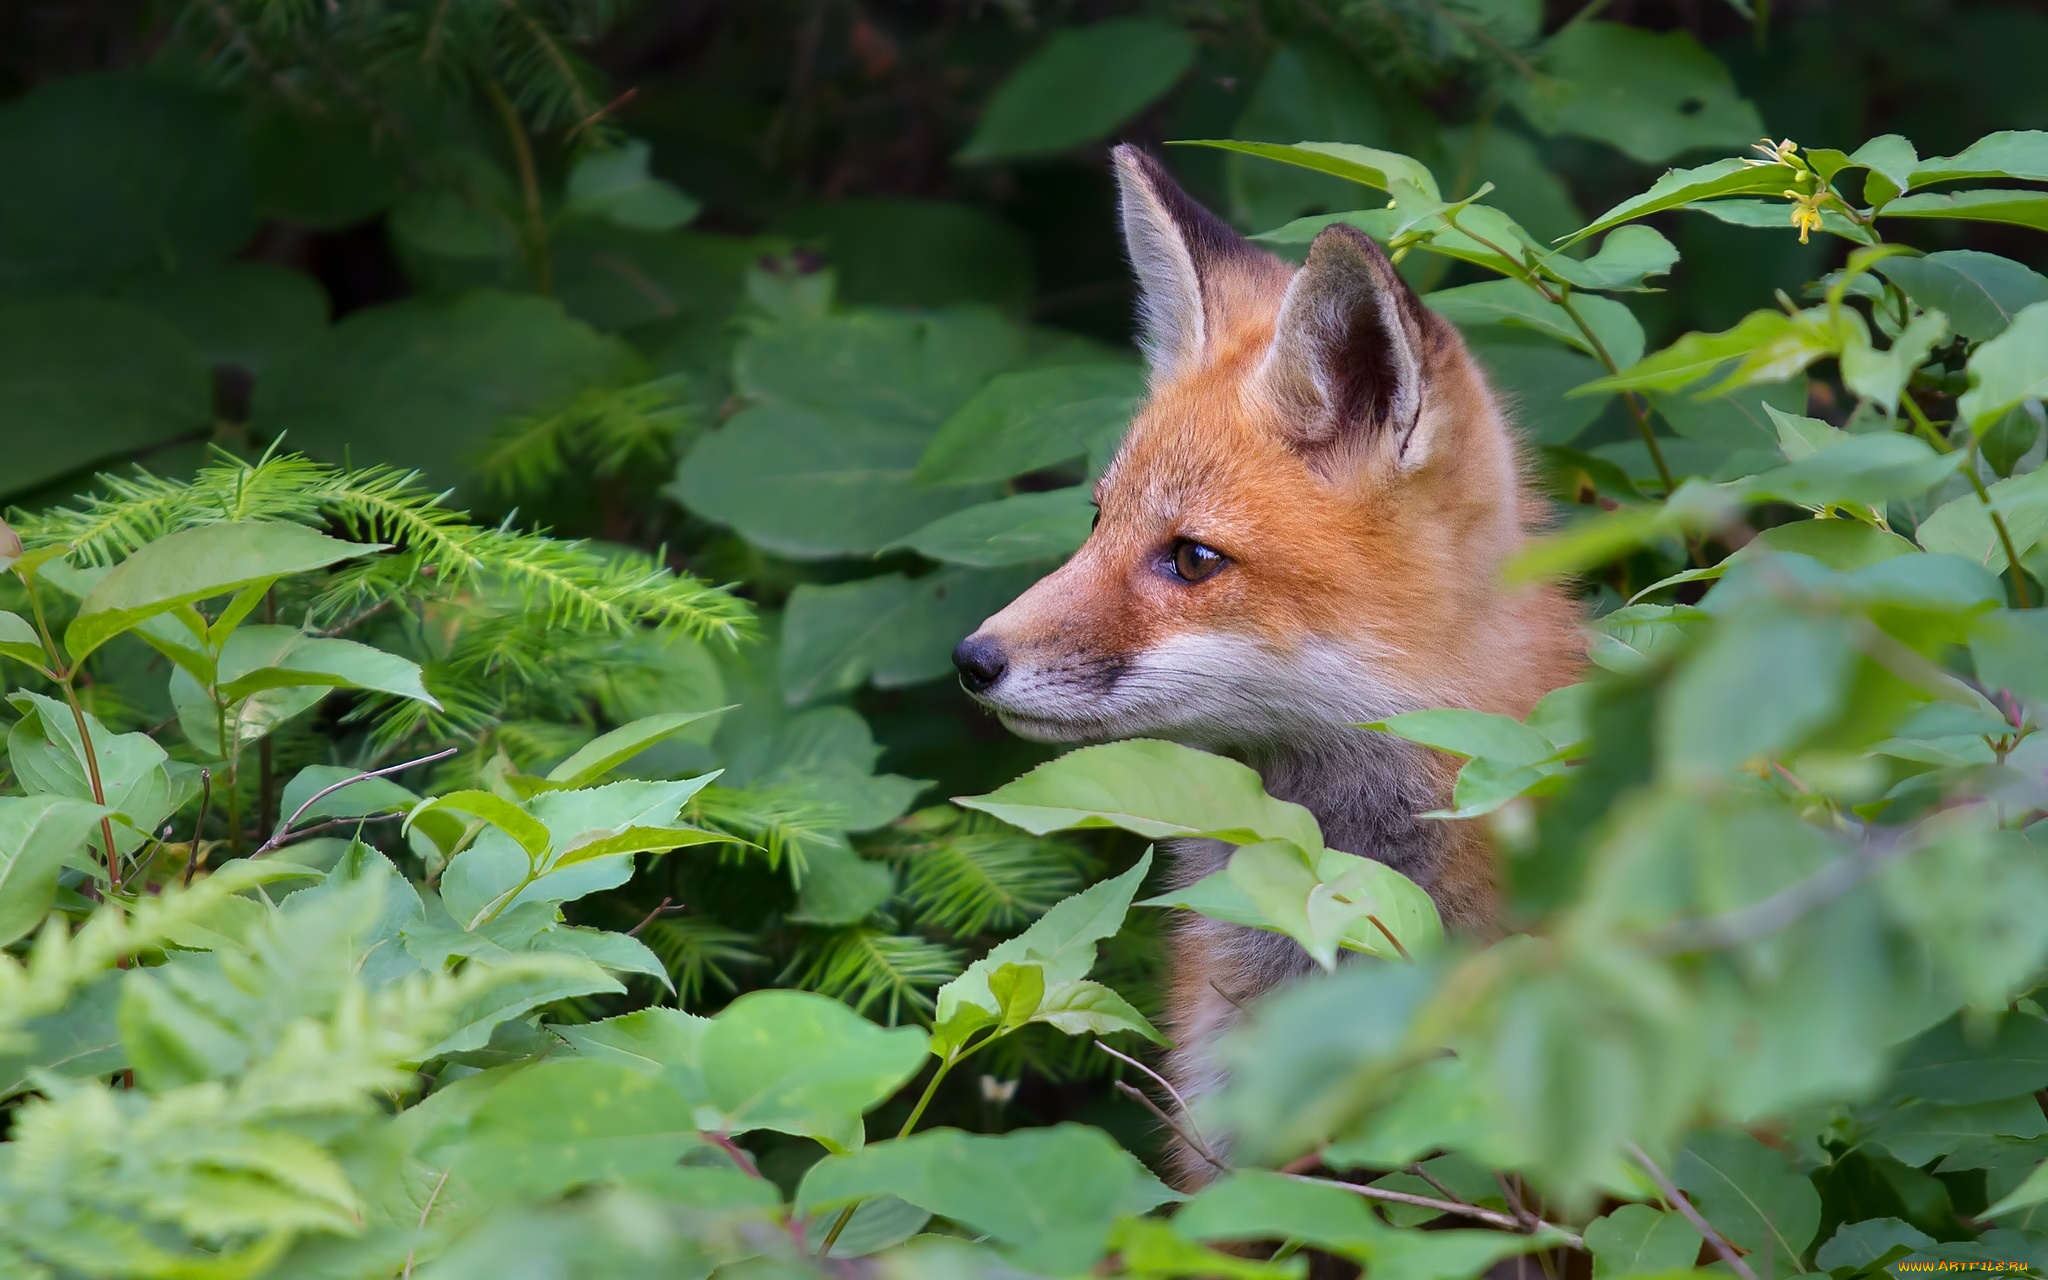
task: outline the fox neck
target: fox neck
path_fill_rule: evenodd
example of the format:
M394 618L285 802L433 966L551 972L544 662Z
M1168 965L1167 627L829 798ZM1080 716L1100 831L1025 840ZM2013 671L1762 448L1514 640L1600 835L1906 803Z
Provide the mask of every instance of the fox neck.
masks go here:
M1270 795L1304 806L1316 817L1328 846L1386 863L1435 894L1451 847L1446 823L1416 816L1442 804L1442 782L1428 751L1382 733L1347 729L1310 735L1283 742L1265 741L1230 752L1259 772Z

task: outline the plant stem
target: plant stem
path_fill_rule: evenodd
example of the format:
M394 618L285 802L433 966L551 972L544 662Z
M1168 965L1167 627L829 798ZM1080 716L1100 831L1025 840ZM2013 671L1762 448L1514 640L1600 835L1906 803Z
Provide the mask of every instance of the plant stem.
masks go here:
M536 291L545 296L552 293L551 267L547 243L547 232L536 167L529 137L514 105L497 81L486 81L486 93L503 124L517 164L526 219L527 256L534 275Z
M1000 1032L970 1047L943 1058L926 1088L896 1136L899 1141L909 1136L934 1098L940 1085L954 1066L1000 1036ZM818 1250L818 1256L826 1257L862 1202L857 1201L846 1207L835 1221Z
M1553 290L1517 256L1481 236L1458 226L1454 212L1447 210L1441 215L1448 226L1494 252L1509 266L1508 274L1536 291L1548 301L1560 306L1585 338L1593 353L1612 376L1621 370L1600 338L1571 304L1569 292ZM1675 490L1676 485L1646 414L1632 392L1624 392L1622 397L1635 421L1667 496ZM1588 9L1597 8L1605 0L1596 0Z
M1640 1147L1631 1142L1627 1150L1643 1166L1666 1199L1698 1230L1721 1258L1745 1280L1758 1280L1755 1273L1741 1256L1726 1240L1698 1211L1689 1200Z
M55 642L33 582L24 577L23 581L40 638L52 662L52 671L72 713L80 741L94 803L105 807L105 794L95 748L75 686L75 672L64 664L64 655ZM100 821L110 891L119 886L118 859L109 817L103 814Z

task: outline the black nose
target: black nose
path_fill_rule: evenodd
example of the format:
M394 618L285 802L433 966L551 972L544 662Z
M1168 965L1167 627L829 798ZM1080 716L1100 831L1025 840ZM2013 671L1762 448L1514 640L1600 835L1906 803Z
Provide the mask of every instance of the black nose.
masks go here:
M971 693L983 693L994 686L1003 676L1007 665L1006 658L998 642L975 634L964 640L953 651L953 661L960 674L961 682Z

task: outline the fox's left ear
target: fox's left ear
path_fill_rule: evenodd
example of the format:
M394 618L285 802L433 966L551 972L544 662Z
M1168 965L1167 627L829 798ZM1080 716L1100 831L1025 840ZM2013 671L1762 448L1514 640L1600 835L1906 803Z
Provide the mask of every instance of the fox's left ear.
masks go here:
M1429 318L1421 303L1377 244L1357 228L1335 223L1316 236L1302 268L1294 275L1282 302L1272 343L1259 373L1265 392L1282 406L1301 447L1320 449L1335 445L1379 443L1388 446L1397 458L1406 454L1420 415L1423 377L1422 360Z

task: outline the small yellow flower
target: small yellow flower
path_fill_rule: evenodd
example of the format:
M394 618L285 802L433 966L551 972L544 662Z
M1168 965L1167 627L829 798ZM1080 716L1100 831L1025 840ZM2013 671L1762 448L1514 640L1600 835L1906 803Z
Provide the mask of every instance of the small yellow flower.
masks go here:
M1828 192L1824 187L1811 194L1806 194L1796 190L1786 190L1783 195L1792 202L1790 222L1799 232L1801 244L1808 243L1810 232L1822 228L1821 202L1827 198Z

